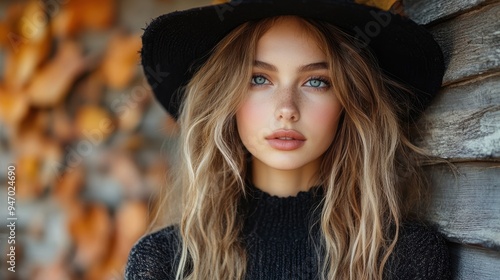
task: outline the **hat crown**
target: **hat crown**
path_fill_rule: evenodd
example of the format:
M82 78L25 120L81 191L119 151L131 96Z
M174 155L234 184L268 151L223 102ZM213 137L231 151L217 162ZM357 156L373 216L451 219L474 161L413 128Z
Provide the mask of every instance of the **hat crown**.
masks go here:
M236 27L246 22L276 16L293 15L328 23L337 27L348 35L358 39L353 41L358 47L371 52L377 61L381 71L397 81L405 85L416 93L411 95L403 93L396 89L391 91L392 99L403 108L409 109L400 115L404 121L415 120L440 88L444 72L444 60L440 47L425 28L408 19L382 11L378 8L358 3L370 1L338 0L229 0L232 2L216 5L209 5L184 11L178 11L158 17L147 27L142 37L143 45L141 52L143 69L157 99L174 118L178 117L187 85L198 67L203 65L220 40Z

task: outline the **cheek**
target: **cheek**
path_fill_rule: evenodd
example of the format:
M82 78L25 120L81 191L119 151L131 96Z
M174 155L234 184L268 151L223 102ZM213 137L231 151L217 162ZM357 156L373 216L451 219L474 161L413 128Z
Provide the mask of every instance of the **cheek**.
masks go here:
M255 135L258 129L260 121L264 114L263 106L257 102L249 99L244 101L241 107L236 113L236 121L239 135L242 141L246 146L248 145L252 135Z
M314 131L326 142L331 143L336 133L337 128L340 117L341 110L341 106L336 100L333 102L324 102L320 104L316 104L316 106L310 110L309 119L309 123L315 127Z

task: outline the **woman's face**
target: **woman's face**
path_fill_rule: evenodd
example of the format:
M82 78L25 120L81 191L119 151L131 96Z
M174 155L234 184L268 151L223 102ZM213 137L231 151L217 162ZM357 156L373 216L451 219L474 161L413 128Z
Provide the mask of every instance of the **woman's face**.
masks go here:
M239 135L244 145L253 156L253 163L274 169L283 170L298 170L314 166L318 168L323 154L331 144L335 135L341 111L341 106L331 86L331 80L325 55L318 47L316 42L301 25L299 20L292 18L285 18L271 27L258 41L252 77L246 98L236 113L236 118Z

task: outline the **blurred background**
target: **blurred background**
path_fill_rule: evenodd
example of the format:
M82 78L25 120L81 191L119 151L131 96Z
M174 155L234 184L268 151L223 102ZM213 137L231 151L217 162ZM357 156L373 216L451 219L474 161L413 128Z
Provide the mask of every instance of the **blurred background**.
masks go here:
M0 253L0 279L122 279L124 266L130 249L146 230L152 208L149 200L164 183L169 143L176 134L176 125L154 101L139 64L142 30L154 17L171 11L210 4L209 0L0 0ZM12 235L7 217L15 216L15 273L8 271L10 246L7 242ZM15 166L15 203L8 203L8 166ZM8 206L15 206L14 216L9 213Z

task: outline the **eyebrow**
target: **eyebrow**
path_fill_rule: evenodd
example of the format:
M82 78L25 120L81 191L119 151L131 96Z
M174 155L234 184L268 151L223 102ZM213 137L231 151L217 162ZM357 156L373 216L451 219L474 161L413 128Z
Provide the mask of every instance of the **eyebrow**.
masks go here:
M300 66L298 70L300 72L304 72L318 70L328 69L328 64L325 62L316 62L318 63L313 63L305 65ZM256 60L255 60L253 65L256 67L271 71L277 72L278 71L276 67L276 66L273 65L262 61Z

